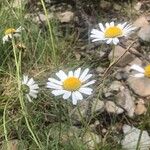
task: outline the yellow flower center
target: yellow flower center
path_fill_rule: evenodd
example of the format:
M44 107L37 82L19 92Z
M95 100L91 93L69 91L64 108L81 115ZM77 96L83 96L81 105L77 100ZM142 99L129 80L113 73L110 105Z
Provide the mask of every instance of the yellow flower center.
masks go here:
M145 70L144 74L146 77L150 77L150 65L148 65L143 69Z
M63 84L63 88L66 90L70 91L74 91L80 88L81 86L81 82L78 78L74 77L70 77L68 78L65 80L64 80Z
M12 34L16 32L17 31L13 28L10 28L5 31L5 35Z
M105 33L104 33L106 38L112 38L117 37L121 35L122 35L122 30L118 27L114 26L112 27L108 27L110 28L106 29Z

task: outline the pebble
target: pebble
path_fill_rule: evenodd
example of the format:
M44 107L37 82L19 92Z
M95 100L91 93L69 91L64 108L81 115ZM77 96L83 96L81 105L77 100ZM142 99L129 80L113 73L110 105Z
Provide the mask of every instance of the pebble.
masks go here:
M105 105L105 108L108 113L120 114L124 112L125 111L121 108L117 106L116 105L113 101L107 101Z
M127 81L129 86L134 92L135 93L140 96L143 97L145 97L150 96L150 78L145 77L141 78L129 77Z
M140 133L141 135L141 130L137 129L138 128L132 127L130 126L125 124L123 127L124 138L121 142L122 148L128 150L136 150L138 141L139 139ZM150 146L150 137L147 132L148 131L142 131L142 133L139 144L139 148L137 149L144 150L149 150Z

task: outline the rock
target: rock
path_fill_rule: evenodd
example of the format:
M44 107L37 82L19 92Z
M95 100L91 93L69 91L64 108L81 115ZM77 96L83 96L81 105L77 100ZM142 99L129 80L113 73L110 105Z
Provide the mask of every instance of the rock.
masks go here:
M150 42L150 24L146 25L144 25L140 30L138 33L138 37L144 41L149 42Z
M139 139L140 133L141 135L141 137L139 143L139 148L137 149L144 150L149 150L150 146L150 138L147 132L148 131L142 131L138 129L134 127L132 127L128 125L124 125L123 128L124 138L121 142L122 148L128 150L136 150L138 141ZM142 135L141 133L142 132Z
M131 67L133 65L136 64L140 66L142 66L142 62L141 59L140 59L136 57L130 64ZM131 70L131 69L130 68L130 70Z
M136 3L136 5L134 7L135 10L139 11L141 8L142 4L143 3L140 2Z
M115 78L118 80L126 80L128 77L128 73L124 71L126 70L121 69L122 70L118 70L115 75Z
M118 94L116 96L116 103L117 105L122 107L123 108L127 111L127 115L130 117L133 117L134 115L135 106L133 97L131 96L129 90L126 88L122 88Z
M108 98L113 96L113 93L109 92L104 92L105 98Z
M113 81L110 86L109 89L109 91L114 92L118 92L123 86L121 82L119 81Z
M141 115L146 113L147 111L147 109L144 104L145 104L144 101L145 100L140 99L140 100L136 102L135 113L137 115Z
M85 133L82 138L83 142L87 145L88 149L89 150L93 150L97 149L99 143L100 145L101 141L101 137L96 134L92 132L89 131Z
M64 11L66 12L56 14L57 17L61 23L66 23L70 22L73 18L74 17L74 13L71 11Z
M96 127L101 124L100 121L96 120L93 124L89 124L91 125L89 126L91 131L96 131Z
M132 61L133 61L135 57L133 56L135 55L133 55L129 52L128 51L116 65L122 67L126 66L128 64ZM114 61L118 59L119 57L120 59L120 56L127 50L122 47L118 45L115 47L114 56L114 60L113 58ZM110 62L111 61L113 56L113 51L111 51L108 57L109 57Z
M105 0L101 0L103 1L100 1L100 8L107 10L109 10L112 5L111 4L111 3Z
M46 22L47 18L49 20L54 18L54 17L53 13L48 14L48 16L44 15L46 14L39 13L38 16L37 16L34 18L33 19L34 22L39 22L39 24L42 20L42 22Z
M72 111L71 109L70 113L71 117L78 122L83 122L81 121L87 117L87 113L89 108L89 101L82 101L79 103L78 104Z
M121 108L117 106L116 105L113 101L107 101L105 105L105 108L108 113L120 114L124 112L125 111Z
M97 67L96 69L97 73L101 74L105 72L104 71L105 69L101 67Z
M100 113L104 111L104 102L98 99L94 99L92 102L92 106L91 109L92 113Z
M139 17L133 24L135 27L139 28L149 24L148 19L147 21L146 16L143 15Z
M74 52L75 57L77 61L80 61L81 59L81 54L78 52Z
M145 97L150 96L150 79L145 77L141 78L129 77L127 81L130 88L138 95L142 97Z
M1 150L20 150L23 149L21 150L28 148L24 145L26 144L22 144L24 143L16 139L8 141L8 143L5 142L3 143L2 144Z
M113 6L115 10L120 11L122 9L121 5L120 5L116 3L114 3L114 6Z
M68 131L63 132L61 136L61 141L62 143L66 143L75 137L78 137L80 133L80 132L79 128L75 127L76 126L71 126L71 127L66 130Z
M45 14L41 13L36 14L32 13L29 14L26 14L25 17L27 19L31 19L33 22L41 24L39 23L44 22L48 21L46 20L49 19L47 20L54 19L55 18L53 13L49 13L47 17Z

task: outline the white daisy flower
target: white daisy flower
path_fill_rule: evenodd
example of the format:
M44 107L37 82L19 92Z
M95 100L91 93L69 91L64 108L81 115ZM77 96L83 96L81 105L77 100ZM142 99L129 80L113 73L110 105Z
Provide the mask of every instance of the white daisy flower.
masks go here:
M5 36L1 39L3 40L3 44L5 44L5 42L7 42L13 38L11 37L20 37L21 35L21 31L25 29L24 28L20 26L18 29L10 28L8 28L5 32Z
M34 78L30 78L29 80L28 76L23 75L25 76L23 76L22 85L23 89L22 90L25 94L27 98L29 101L30 102L32 102L31 97L36 98L37 98L38 91L39 87L37 83L36 85L34 80L32 79Z
M150 77L150 65L148 65L144 68L143 68L138 65L135 64L133 65L129 68L136 71L139 72L131 76L136 77L144 77L145 76L146 77Z
M56 76L60 79L58 80L57 80L53 78L48 78L47 87L48 88L55 89L52 92L52 94L56 96L63 95L63 99L67 99L71 97L72 98L72 102L75 106L76 105L78 100L82 100L83 98L82 94L89 95L91 95L93 90L94 89L87 87L90 85L94 84L95 82L95 80L87 81L88 80L92 77L92 74L88 74L89 70L88 68L86 69L81 73L81 68L78 68L78 69L73 72L74 71L69 71L68 74L64 73L61 69L60 71L56 73Z
M102 23L99 23L99 26L100 30L96 29L92 29L90 37L92 38L92 42L101 41L106 41L107 44L109 44L113 43L115 45L119 43L119 38L121 37L128 36L132 31L136 29L136 28L131 25L132 24L127 24L127 22L121 24L115 25L114 22L109 23L107 22L104 27Z

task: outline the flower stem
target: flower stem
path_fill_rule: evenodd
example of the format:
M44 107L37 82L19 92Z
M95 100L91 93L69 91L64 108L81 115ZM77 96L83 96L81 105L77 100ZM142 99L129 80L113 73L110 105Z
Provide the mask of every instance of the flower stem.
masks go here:
M112 45L112 54L111 65L115 60L114 61L115 54L115 45Z
M39 145L39 140L38 142L37 138L32 130L31 126L30 125L29 121L27 117L27 113L25 105L23 99L21 88L20 74L21 62L21 51L19 51L18 59L17 60L17 55L15 45L14 39L12 39L12 43L14 56L15 60L16 72L18 87L18 91L19 99L22 111L23 116L24 116L27 127L33 138L35 142L39 148L40 149L42 149L40 143Z
M54 39L52 31L52 28L50 20L48 18L48 13L43 0L40 0L42 4L43 9L46 17L46 21L48 26L50 37L50 41L52 48L52 61L53 61L56 66L57 64L57 58L55 46Z

